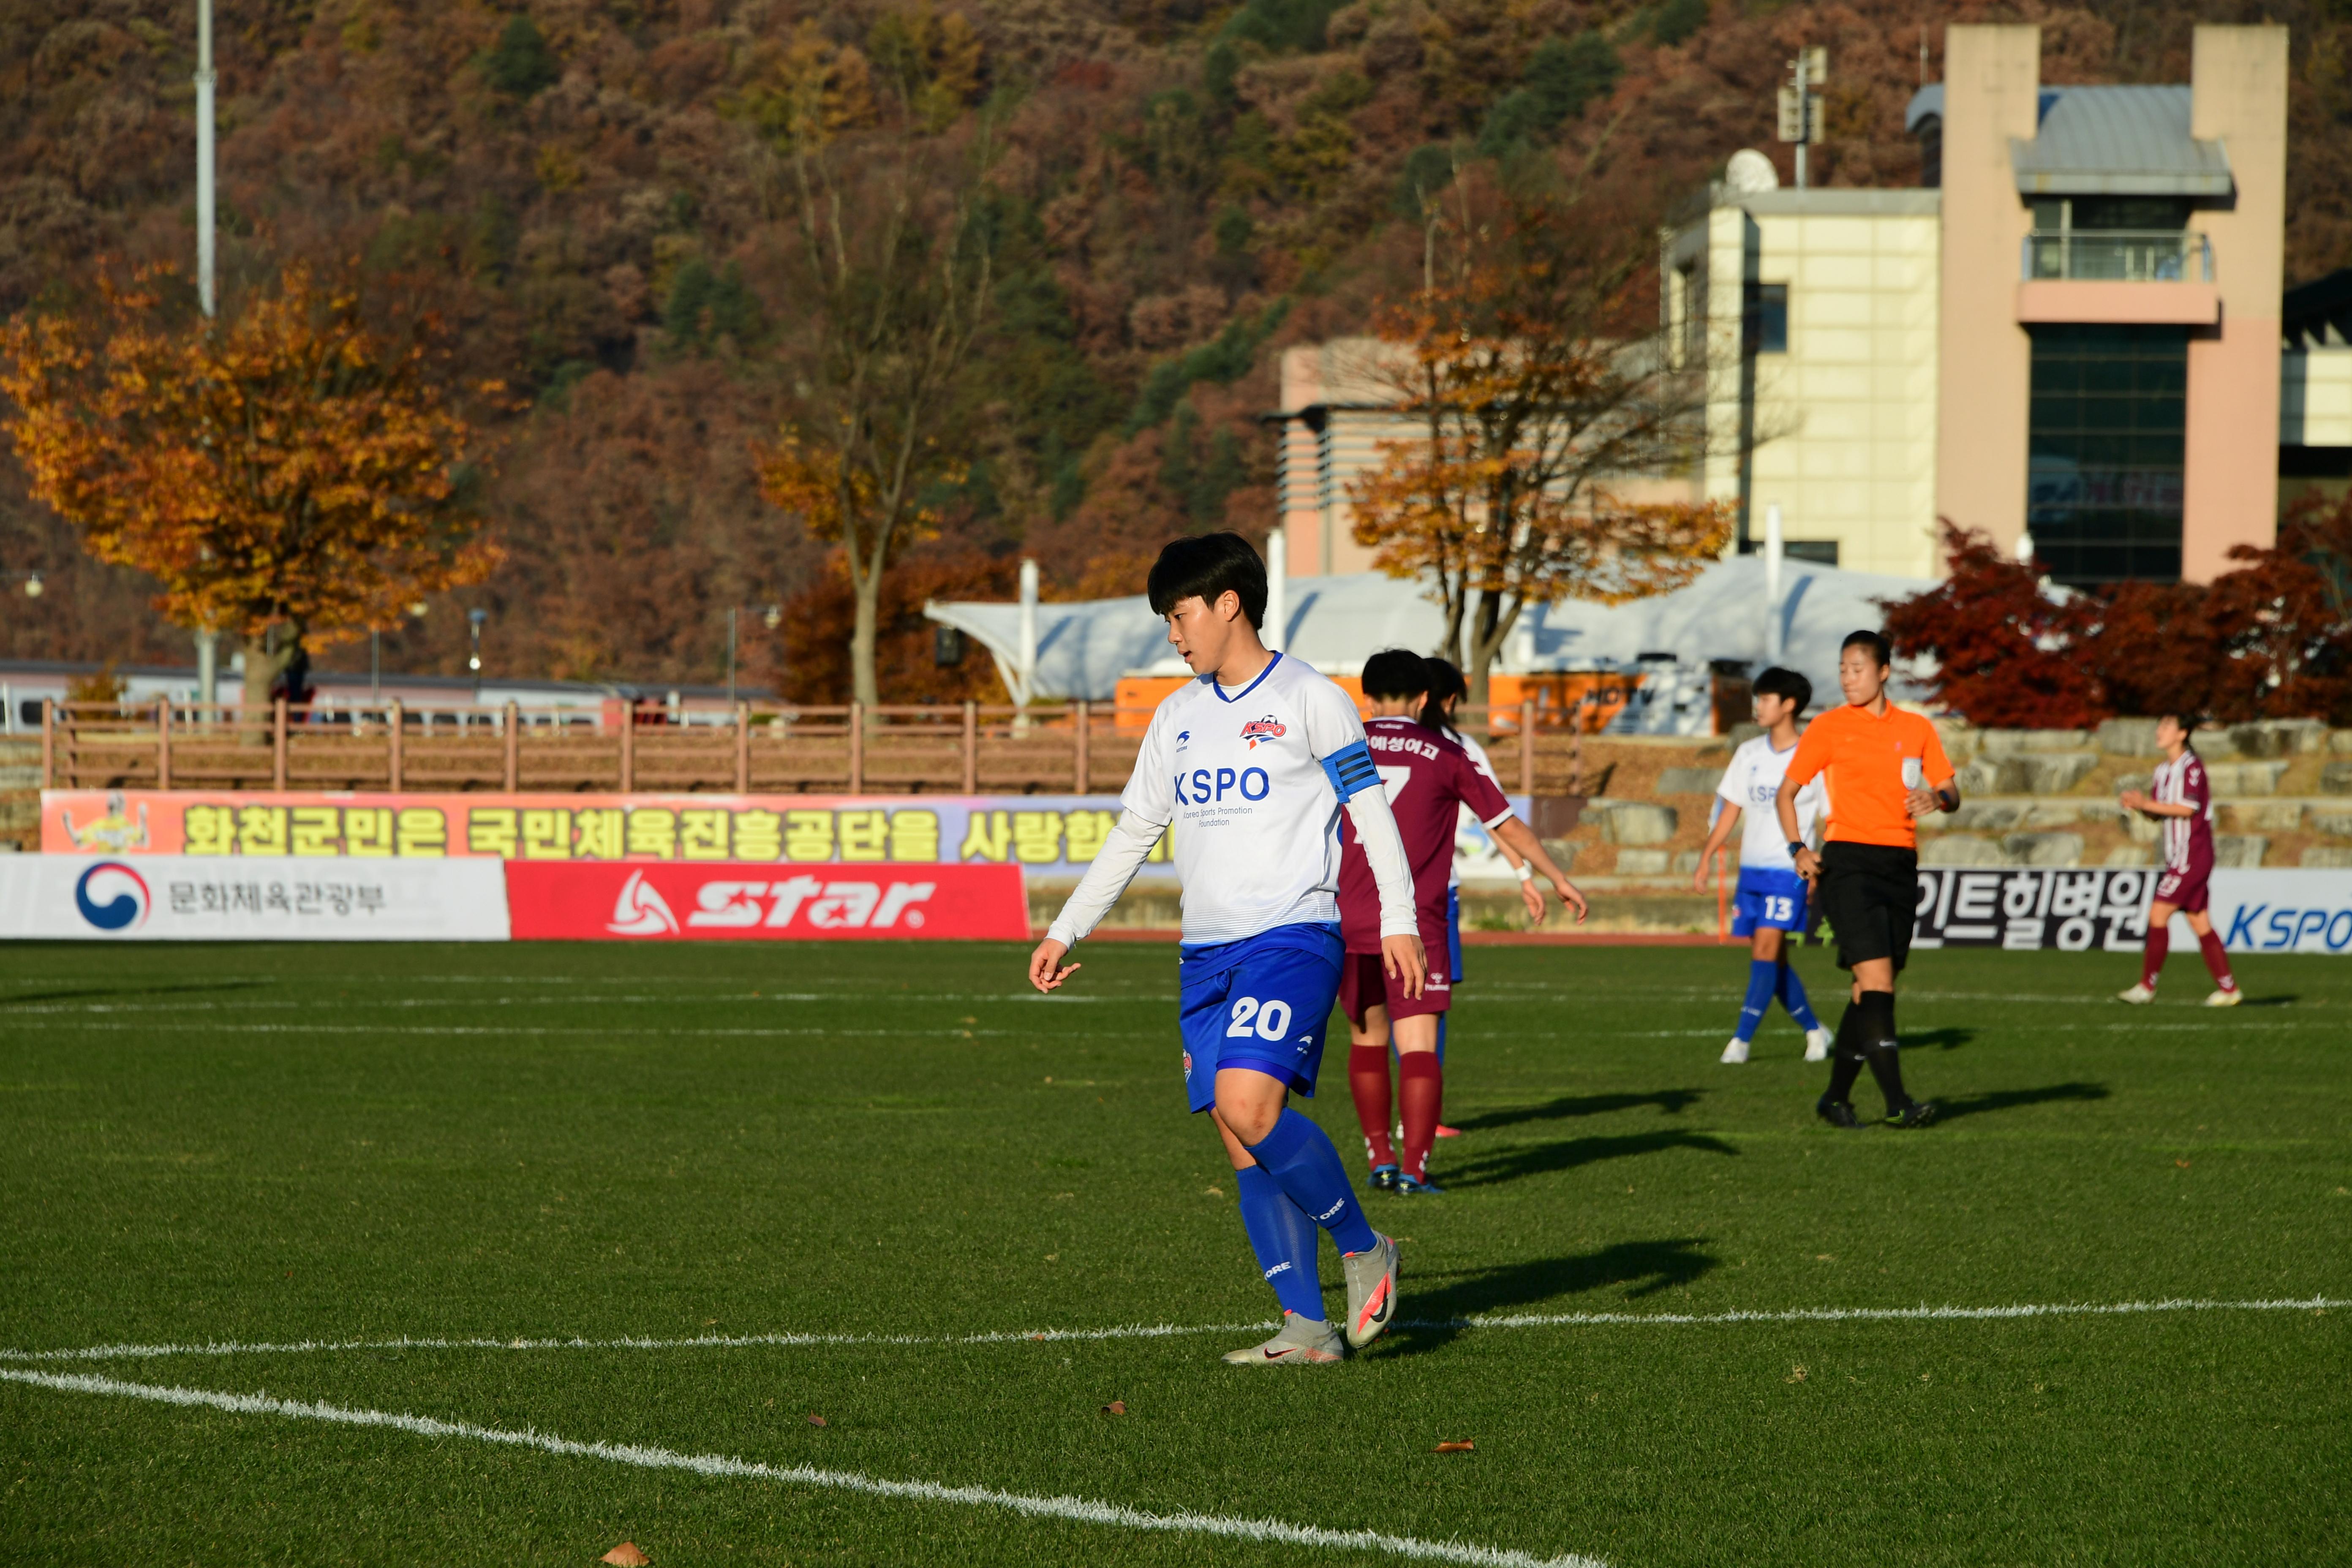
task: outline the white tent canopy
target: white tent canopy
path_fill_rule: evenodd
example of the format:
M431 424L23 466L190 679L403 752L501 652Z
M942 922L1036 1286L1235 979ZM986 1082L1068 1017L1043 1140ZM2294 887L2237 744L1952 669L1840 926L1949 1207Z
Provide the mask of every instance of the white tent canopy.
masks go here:
M1663 655L1687 668L1727 659L1761 668L1769 652L1766 560L1748 554L1717 562L1679 592L1614 606L1576 600L1534 608L1522 617L1496 668L1507 674L1627 669ZM1023 659L1020 604L972 602L931 603L924 613L988 647L1011 689L1037 698L1105 700L1123 674L1187 674L1166 641L1166 626L1140 596L1035 605L1035 668ZM1329 675L1355 674L1371 653L1392 646L1431 651L1443 636L1443 616L1417 582L1363 574L1288 580L1284 624L1268 640ZM1933 587L1930 580L1846 571L1790 558L1780 563L1781 663L1806 675L1825 699L1835 692L1839 644L1853 630L1883 626L1883 604Z

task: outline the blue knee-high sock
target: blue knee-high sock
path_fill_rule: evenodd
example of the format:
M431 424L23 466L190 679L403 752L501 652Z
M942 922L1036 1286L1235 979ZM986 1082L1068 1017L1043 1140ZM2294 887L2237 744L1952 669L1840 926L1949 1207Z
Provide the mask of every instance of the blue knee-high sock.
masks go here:
M1235 1172L1240 1210L1248 1237L1266 1279L1283 1309L1314 1321L1325 1319L1318 1264L1319 1234L1315 1225L1264 1168L1254 1166Z
M1362 1252L1373 1247L1377 1237L1364 1216L1338 1152L1321 1128L1295 1109L1286 1108L1262 1142L1247 1147L1257 1163L1311 1220L1328 1232L1344 1253Z
M1740 1041L1751 1041L1757 1029L1772 1001L1776 982L1776 963L1751 959L1750 972L1735 1036Z
M1821 1027L1820 1021L1811 1007L1807 994L1801 979L1784 955L1779 962L1777 996L1792 1018L1808 1033Z

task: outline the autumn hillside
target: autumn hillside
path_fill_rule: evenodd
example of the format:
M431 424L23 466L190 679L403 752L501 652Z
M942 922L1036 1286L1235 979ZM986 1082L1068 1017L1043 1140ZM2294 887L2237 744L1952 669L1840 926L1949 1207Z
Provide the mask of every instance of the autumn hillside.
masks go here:
M1817 182L1900 186L1918 177L1901 113L1946 20L2042 20L2047 80L2185 80L2194 21L2284 20L2294 28L2288 275L2295 282L2352 261L2352 7L2295 4L2263 9L2130 0L2083 8L1894 5L1580 5L1569 0L1262 0L1214 12L1185 0L1021 0L816 6L779 0L551 0L520 10L401 0L219 0L223 284L227 308L290 258L357 265L367 285L456 327L451 377L508 384L486 495L508 560L486 586L459 590L386 643L396 664L447 671L463 663L462 607L487 605L493 664L516 674L665 680L719 677L726 606L795 601L780 638L746 652L749 670L816 696L846 684L825 549L761 497L754 453L806 397L817 353L782 104L809 100L845 147L908 116L957 157L992 139L982 224L994 258L986 325L942 433L956 477L926 498L939 522L889 605L902 619L926 593L1007 591L1016 553L1037 552L1057 593L1122 588L1138 556L1172 531L1226 523L1261 532L1270 517L1270 363L1281 344L1357 329L1418 256L1411 193L1465 160L1551 160L1635 194L1618 221L1654 219L1744 144L1770 149L1770 89L1792 45L1830 46L1829 147L1815 156ZM0 9L0 312L83 310L99 268L193 258L193 5L118 0L18 0ZM0 467L0 568L45 571L49 593L8 600L0 648L7 657L185 658L185 636L161 623L141 581L88 562L11 466ZM955 689L902 638L884 680L899 696Z

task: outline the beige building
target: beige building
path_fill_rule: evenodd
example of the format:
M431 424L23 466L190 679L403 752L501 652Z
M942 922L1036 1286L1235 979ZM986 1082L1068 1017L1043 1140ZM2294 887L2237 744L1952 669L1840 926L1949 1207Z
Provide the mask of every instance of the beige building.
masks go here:
M1713 441L1703 492L1741 503L1743 547L1760 532L1764 507L1779 504L1792 552L1872 570L1930 575L1938 570L1937 518L1985 531L2009 550L2029 546L2061 581L2203 580L2228 569L2229 549L2273 540L2283 444L2329 445L2347 437L2334 422L2342 362L2325 351L2281 358L2286 30L2271 26L2197 28L2189 85L2044 88L2036 26L1948 27L1943 80L1916 96L1906 120L1923 147L1923 187L1913 192L1780 191L1761 157L1745 153L1666 244L1664 310L1706 362Z
M2034 26L1948 27L1943 81L1920 90L1906 117L1922 147L1923 184L1902 190L1784 189L1763 155L1744 151L1662 237L1661 303L1669 351L1706 383L1709 453L1698 473L1654 482L1738 506L1738 551L1761 542L1767 508L1779 507L1790 554L1848 568L1911 577L1940 574L1939 517L1990 534L2007 550L2030 546L2060 581L2205 580L2228 569L2231 547L2273 542L2283 487L2343 486L2352 463L2352 270L2282 295L2287 32L2277 26L2199 26L2188 85L2044 87ZM1377 442L1412 433L1394 415L1374 342L1353 340L1293 349L1283 355L1279 495L1293 575L1367 570L1370 559L1349 533L1347 481L1378 461Z

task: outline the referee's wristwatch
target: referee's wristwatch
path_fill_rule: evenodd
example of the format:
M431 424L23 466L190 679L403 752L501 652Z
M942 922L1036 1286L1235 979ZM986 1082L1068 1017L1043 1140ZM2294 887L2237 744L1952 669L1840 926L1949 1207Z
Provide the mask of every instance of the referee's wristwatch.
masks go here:
M1788 849L1792 858L1799 854L1807 851L1810 847L1803 840L1792 840L1788 843Z

